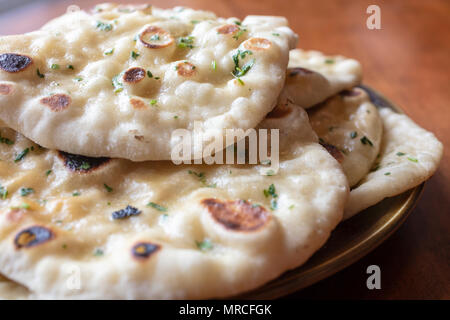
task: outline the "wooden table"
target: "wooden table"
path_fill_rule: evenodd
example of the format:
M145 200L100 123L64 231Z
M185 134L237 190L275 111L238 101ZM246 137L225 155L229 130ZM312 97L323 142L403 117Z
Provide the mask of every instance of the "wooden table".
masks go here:
M222 16L235 16L241 18L249 14L282 15L288 18L292 27L300 36L299 48L317 49L330 54L340 54L355 58L363 63L365 83L379 90L405 110L407 114L423 127L434 132L445 145L444 157L438 172L427 184L421 200L404 225L387 241L363 259L328 279L288 297L320 299L326 298L385 299L450 299L450 74L450 0L361 1L339 0L328 1L318 0L233 0L227 1L189 0L182 2L184 6L215 11ZM0 16L0 34L22 33L36 29L48 20L63 13L69 4L76 4L83 8L89 8L98 1L78 1L38 2ZM369 291L366 287L366 267L372 264L380 265L382 273L382 290ZM366 26L366 8L371 4L377 4L381 9L381 30L369 30ZM165 0L152 0L154 6L169 7L179 5L181 1Z

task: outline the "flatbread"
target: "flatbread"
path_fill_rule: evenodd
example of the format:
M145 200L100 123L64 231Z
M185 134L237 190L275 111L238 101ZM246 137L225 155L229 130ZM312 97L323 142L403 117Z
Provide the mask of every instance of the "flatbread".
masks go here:
M375 171L368 174L361 182L358 186L351 191L349 201L346 206L345 211L345 220L367 208L381 201L385 198L395 196L404 192L422 183L432 176L437 169L443 153L443 146L432 133L420 127L405 115L395 113L391 109L385 108L380 110L380 114L383 120L384 128L384 132L379 161L376 165Z
M24 300L31 299L33 295L32 294L28 289L15 282L14 282L0 274L0 300Z
M309 126L306 112L299 107L287 106L290 111L283 114L271 113L259 128L280 128L280 169L276 175L260 175L261 165L175 165L170 162L133 162L117 159L92 159L43 149L10 129L1 129L1 135L15 144L0 144L0 184L8 194L0 202L0 273L30 289L39 298L135 299L150 298L205 298L231 296L255 288L304 262L324 244L330 233L340 221L348 193L347 180L339 164L317 141L317 137ZM21 188L33 188L33 193L21 196ZM21 157L27 147L28 153Z
M368 174L379 153L382 137L383 127L382 120L376 107L371 103L369 95L362 88L353 88L352 90L342 92L316 107L308 110L312 128L317 133L321 140L321 144L327 148L330 152L341 164L351 186L355 185Z
M70 12L48 23L40 30L28 34L0 37L0 117L7 125L44 147L94 157L104 156L129 159L134 161L171 159L171 150L179 141L170 137L174 129L194 129L194 123L199 122L195 135L203 134L204 146L210 143L213 136L224 134L224 129L243 128L254 128L274 106L283 86L290 49L295 48L297 36L289 29L285 17L248 16L241 22L235 18L217 18L213 13L183 8L164 10L150 7L136 8L107 4L98 7L97 12L90 14L83 11Z
M359 62L355 60L341 56L334 56L326 55L321 52L313 50L309 51L298 49L290 51L289 63L285 86L283 90L283 95L290 99L294 103L304 108L309 108L319 103L343 90L350 89L359 84L362 78L362 68Z

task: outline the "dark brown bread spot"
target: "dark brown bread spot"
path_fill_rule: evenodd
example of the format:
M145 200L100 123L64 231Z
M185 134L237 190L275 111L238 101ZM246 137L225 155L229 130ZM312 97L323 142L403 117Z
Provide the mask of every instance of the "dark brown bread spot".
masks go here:
M181 62L177 64L177 71L180 76L188 77L192 76L195 72L196 67L192 64L189 62Z
M136 83L142 80L145 76L146 72L143 68L135 67L133 68L131 68L126 71L123 76L123 81L127 82L128 83Z
M335 146L331 144L327 143L323 141L318 142L338 161L338 162L342 162L344 159L344 157L341 151Z
M53 232L49 229L45 227L39 226L33 226L25 229L19 232L14 239L14 243L17 249L26 248L32 247L43 243L51 240L54 236Z
M7 95L11 93L12 93L13 89L12 85L8 84L0 84L0 95Z
M149 243L151 242L138 242L138 243L134 245L132 249L132 253L133 257L140 259L147 259L153 254L162 248L161 247L161 246L157 244Z
M45 97L40 100L41 103L49 107L52 111L57 112L64 110L70 106L71 100L70 96L69 96L65 94L54 94L49 97Z
M106 163L110 161L110 158L103 157L95 158L72 154L61 151L58 152L59 157L63 160L66 167L72 171L83 173L86 173L97 169Z
M232 34L236 33L239 29L240 28L236 25L232 24L228 24L223 26L216 30L220 34Z
M139 39L144 46L151 49L158 49L166 47L173 44L174 40L170 33L161 28L154 26L149 26L139 35ZM159 40L151 40L151 36L158 36Z
M244 46L247 50L256 51L266 50L270 48L272 44L268 39L262 38L252 38L244 42Z
M21 71L28 67L32 62L32 58L29 57L25 55L23 55L12 53L5 53L0 55L0 69L1 69L7 72L14 73Z
M289 77L293 77L299 75L304 75L313 74L314 72L308 69L300 67L295 67L297 68L290 68L288 69L288 73Z
M255 231L260 229L270 221L271 217L270 213L263 207L259 205L253 205L247 201L242 200L228 201L222 201L217 199L209 198L210 199L205 199L201 202L208 210L214 219L228 229L235 231Z

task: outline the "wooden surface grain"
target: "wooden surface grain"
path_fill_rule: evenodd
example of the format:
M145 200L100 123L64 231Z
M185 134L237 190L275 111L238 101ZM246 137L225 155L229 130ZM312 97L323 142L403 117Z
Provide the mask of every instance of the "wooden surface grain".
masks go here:
M228 1L206 0L175 1L171 0L153 0L152 4L165 8L179 5L215 11L219 16L233 16L242 18L249 14L282 15L288 18L291 26L300 36L299 47L306 49L316 49L331 54L341 54L360 60L364 69L364 82L378 90L404 109L407 114L423 127L434 132L444 145L444 156L438 171L427 183L422 198L406 222L391 238L360 261L331 277L288 297L312 299L332 298L343 299L450 299L450 73L450 0L429 0L362 1L340 0L329 1L317 0L232 0ZM102 1L39 1L0 15L0 34L5 35L31 31L43 25L46 21L63 13L69 4L76 4L85 10ZM382 290L367 290L366 285L366 267L372 263L381 267ZM381 30L369 30L366 26L366 8L373 3L381 8ZM142 1L120 1L136 3Z

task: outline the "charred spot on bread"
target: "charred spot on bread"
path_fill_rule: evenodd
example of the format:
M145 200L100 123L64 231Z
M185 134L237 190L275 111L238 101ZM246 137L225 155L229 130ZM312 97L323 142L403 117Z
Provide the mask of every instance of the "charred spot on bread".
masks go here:
M40 226L31 226L21 231L16 235L14 239L14 243L17 249L33 247L46 242L54 238L54 233L48 228Z
M244 200L234 200L222 201L218 199L210 198L200 201L208 210L215 221L221 224L226 228L235 231L256 231L264 227L271 219L271 215L262 205L253 205L249 202Z
M131 251L133 257L141 260L143 259L147 259L156 252L161 249L160 245L149 242L138 242L133 246Z
M0 54L0 69L10 73L14 73L22 71L28 67L32 62L33 61L31 57L24 55L13 53L3 53L5 54Z
M89 157L67 153L68 152L59 151L58 153L59 157L63 160L65 167L72 171L76 172L85 173L90 172L97 169L103 165L110 161L110 158L104 157L95 158L93 157Z
M69 96L65 94L54 94L50 96L42 98L40 101L43 104L47 106L51 109L51 111L57 112L62 111L66 109L70 106L71 100L70 96Z

